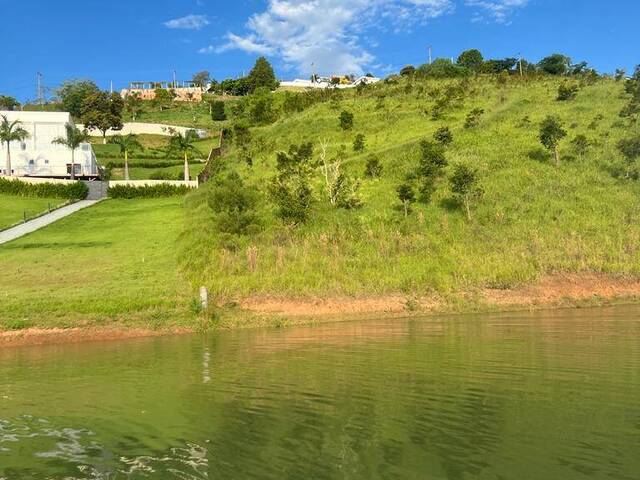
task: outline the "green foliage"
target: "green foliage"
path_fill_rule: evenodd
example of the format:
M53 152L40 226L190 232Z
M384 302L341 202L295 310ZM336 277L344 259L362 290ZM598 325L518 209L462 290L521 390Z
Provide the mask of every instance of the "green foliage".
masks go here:
M416 71L416 68L412 65L408 65L404 67L399 72L401 76L407 76L409 77L414 75Z
M482 73L493 74L499 74L503 72L508 72L512 71L518 62L517 58L510 57L502 59L491 59L484 62L481 69Z
M635 160L640 159L640 136L635 137L622 139L618 142L617 147L620 152L623 156L627 162L631 162Z
M617 82L618 82L624 79L626 75L626 71L627 70L618 68L615 71L614 77Z
M108 92L97 92L84 99L81 110L82 115L81 119L86 129L99 129L105 135L107 130L111 129L118 130L122 129L123 125L122 118L122 111L124 107L124 102L118 93L109 94Z
M211 81L211 77L209 72L207 71L202 71L195 73L192 78L192 82L196 85L202 88L206 87L209 82Z
M260 88L267 88L269 91L274 90L278 87L278 83L271 65L266 58L260 56L257 60L248 77L248 82L250 86L250 92L253 92Z
M436 142L445 147L449 145L453 142L453 135L449 127L441 127L435 132L433 137Z
M579 86L575 84L563 83L558 87L558 91L557 100L560 101L567 101L575 99L579 90Z
M108 197L117 199L157 198L186 195L191 189L185 185L175 185L163 183L156 185L136 186L124 184L125 185L114 185L109 187L108 192Z
M216 86L215 89L216 93L237 96L243 96L249 94L252 89L251 85L247 77L236 79L226 79Z
M564 129L560 121L556 117L548 116L541 124L539 134L540 141L544 147L554 152L556 161L556 165L559 165L559 161L558 146L560 141L567 136L567 132Z
M415 201L415 193L410 183L406 182L399 185L396 189L397 196L401 203L404 211L404 216L407 217L411 210L411 206Z
M82 114L82 107L86 99L91 96L100 92L100 90L94 82L89 80L70 80L63 82L60 88L57 92L57 96L60 98L62 109L70 113L74 118L79 119Z
M0 95L0 110L6 110L11 111L19 107L20 107L20 103L13 97L4 95Z
M124 108L127 113L131 116L131 120L135 122L138 116L143 110L143 102L139 92L131 92L125 95L124 102Z
M457 64L470 70L475 72L479 72L483 66L484 60L482 53L476 49L471 49L465 51L461 53L457 60Z
M360 153L364 151L366 146L365 142L365 138L364 134L360 133L358 133L355 138L353 144L353 151L357 153Z
M277 175L272 178L269 187L269 193L272 200L277 206L277 216L286 223L297 225L307 221L313 199L313 194L310 182L310 164L313 153L313 147L311 143L304 143L299 145L291 145L288 152L278 152L277 157Z
M370 178L378 178L382 176L383 170L383 166L379 159L376 155L369 155L367 159L364 173L365 177Z
M274 122L277 118L277 113L274 107L274 97L270 91L265 87L260 87L254 91L254 93L247 98L248 105L246 109L249 121L253 124L258 125L265 125Z
M429 203L439 180L442 177L444 170L448 163L446 159L444 148L442 145L425 140L420 143L420 157L418 167L416 171L416 175L420 183L419 192L420 190L420 201L424 203Z
M484 109L480 108L475 108L468 114L465 120L464 128L468 129L473 128L479 125L481 118L484 113Z
M454 195L465 208L467 219L471 220L471 210L472 204L482 196L483 191L479 184L479 177L477 171L465 163L460 163L455 165L453 173L450 179L451 190Z
M431 64L425 64L420 66L417 71L418 74L424 77L435 78L452 78L468 76L471 72L468 68L453 63L450 59L438 58Z
M227 117L225 110L225 101L215 100L211 102L211 117L213 121L226 121Z
M0 178L0 193L24 197L53 198L62 198L72 200L80 200L86 198L88 191L88 187L82 182L75 182L71 184L43 183L28 183L17 180L14 181Z
M242 178L235 172L231 172L226 175L215 177L210 187L207 203L214 214L214 221L217 231L223 234L241 236L256 234L261 228L257 210L259 198L256 190L246 186Z
M354 120L354 114L351 112L345 110L341 112L339 119L341 129L347 131L345 130L350 130L353 128Z
M583 134L579 134L574 137L571 141L572 148L576 155L583 157L587 152L591 145L591 143L587 137Z
M565 55L559 54L553 54L541 60L538 64L538 68L542 71L550 75L564 75L569 73L569 69L571 64L571 59Z
M158 88L154 90L155 95L152 103L161 111L162 111L171 107L176 96L175 90L171 89Z
M360 183L343 172L339 172L335 178L331 183L329 187L329 196L333 205L338 208L347 209L352 209L362 207L362 201L359 194Z

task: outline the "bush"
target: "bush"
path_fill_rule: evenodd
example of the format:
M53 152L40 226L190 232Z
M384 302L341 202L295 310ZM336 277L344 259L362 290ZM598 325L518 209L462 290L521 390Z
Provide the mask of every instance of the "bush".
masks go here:
M63 198L71 200L80 200L86 198L88 192L88 188L86 184L82 182L78 182L66 184L46 183L28 183L17 180L9 180L0 178L0 193L25 197L36 197L45 198L50 197L59 198Z
M363 152L365 149L365 136L361 133L360 133L356 135L356 136L353 143L353 151L359 153L359 152Z
M354 117L353 113L346 111L342 111L339 119L340 121L340 126L342 130L349 130L353 128L354 118Z
M560 101L566 101L573 100L576 96L579 88L576 84L571 85L564 83L559 86L557 100Z
M139 187L131 185L115 185L108 188L108 197L113 198L129 199L138 198L155 198L176 196L185 195L192 189L185 185L160 184L158 185L148 185Z
M434 140L443 146L448 146L453 140L453 135L449 127L440 127L434 134Z
M364 176L368 178L377 178L381 177L383 171L383 167L378 158L378 157L372 155L368 157L366 164Z
M640 135L639 137L624 139L620 140L617 146L618 149L628 162L631 162L639 158L640 158Z
M464 126L466 128L472 128L477 126L480 122L481 117L484 113L484 109L476 108L469 113L466 118Z
M221 101L213 101L211 105L211 116L213 121L223 121L227 119L225 111L225 102Z

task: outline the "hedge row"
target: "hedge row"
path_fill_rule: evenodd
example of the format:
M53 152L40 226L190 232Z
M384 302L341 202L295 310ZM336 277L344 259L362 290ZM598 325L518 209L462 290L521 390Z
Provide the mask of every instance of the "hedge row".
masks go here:
M135 198L152 198L167 197L185 195L192 189L185 185L158 184L156 185L142 186L138 187L130 185L116 185L108 188L108 196L112 198L132 199Z
M88 192L88 188L86 184L82 182L78 182L65 184L49 183L28 183L17 180L8 180L0 177L0 193L25 197L60 198L72 200L80 200L86 198Z
M184 164L184 160L163 160L165 161L149 162L133 162L129 161L129 167L144 168L163 168L182 165ZM124 168L124 161L108 161L105 166L108 168Z

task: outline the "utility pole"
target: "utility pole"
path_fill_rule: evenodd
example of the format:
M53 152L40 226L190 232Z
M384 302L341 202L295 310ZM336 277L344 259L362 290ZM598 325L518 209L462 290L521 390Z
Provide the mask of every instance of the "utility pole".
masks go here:
M110 81L110 93L113 94L113 81Z
M522 55L523 54L519 53L519 67L520 75L522 78L523 74L523 68L522 59Z
M173 70L173 87L174 89L177 88L176 79L176 70Z
M428 48L429 61L429 65L433 64L432 63L432 45L429 45Z
M44 100L43 95L42 78L42 74L39 72L37 72L36 77L36 102L37 104L42 106L44 102L42 101Z

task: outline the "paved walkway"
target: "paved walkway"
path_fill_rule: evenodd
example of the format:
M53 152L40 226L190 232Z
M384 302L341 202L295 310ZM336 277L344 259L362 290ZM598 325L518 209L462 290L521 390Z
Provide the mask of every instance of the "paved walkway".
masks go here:
M9 242L46 226L72 214L80 210L93 205L100 200L83 200L55 210L50 213L11 228L0 232L0 245Z

